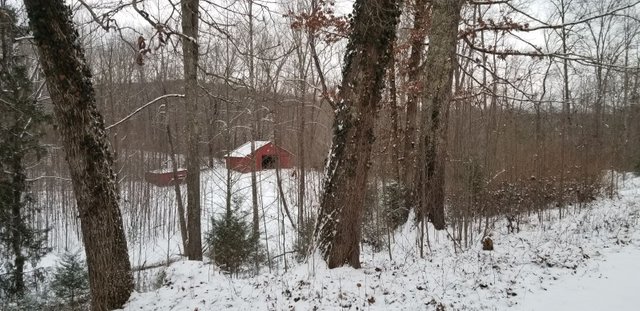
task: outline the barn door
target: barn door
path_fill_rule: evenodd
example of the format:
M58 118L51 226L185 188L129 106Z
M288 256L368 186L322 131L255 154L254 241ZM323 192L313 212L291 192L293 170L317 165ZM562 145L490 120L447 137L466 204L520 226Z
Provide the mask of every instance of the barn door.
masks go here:
M261 169L265 170L266 169L275 169L279 159L277 155L263 155L262 158L261 165Z

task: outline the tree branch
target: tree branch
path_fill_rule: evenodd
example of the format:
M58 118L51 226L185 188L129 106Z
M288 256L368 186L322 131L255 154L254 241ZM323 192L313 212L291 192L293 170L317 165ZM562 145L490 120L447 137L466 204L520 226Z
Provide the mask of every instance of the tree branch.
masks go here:
M486 24L480 27L471 29L471 28L464 30L460 36L464 37L472 33L484 31L510 31L514 30L526 32L548 29L560 29L585 23L611 15L614 15L619 12L637 6L640 2L640 0L631 4L611 10L607 12L572 22L556 25L552 25L544 24L539 26L531 27L526 24L509 23L503 24Z
M315 39L311 33L309 39L310 50L317 73L320 80L323 94L323 96L329 103L335 111L336 104L333 100L329 95L328 88L326 83L326 79L322 70L319 57L316 50Z
M149 102L138 108L134 111L122 119L115 123L106 127L107 128L104 129L109 130L114 127L117 126L126 121L140 112L148 107L161 100L164 99L174 97L183 98L186 96L183 94L167 94L162 96L161 96Z

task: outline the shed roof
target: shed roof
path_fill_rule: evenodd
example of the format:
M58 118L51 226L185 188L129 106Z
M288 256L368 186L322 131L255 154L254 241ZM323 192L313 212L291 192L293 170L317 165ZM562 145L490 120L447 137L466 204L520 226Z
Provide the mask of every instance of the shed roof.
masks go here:
M243 158L248 156L251 155L251 141L249 141L230 152L227 156L230 157L238 157ZM272 142L269 141L254 141L255 145L254 150L258 150L258 149L263 147L268 144Z

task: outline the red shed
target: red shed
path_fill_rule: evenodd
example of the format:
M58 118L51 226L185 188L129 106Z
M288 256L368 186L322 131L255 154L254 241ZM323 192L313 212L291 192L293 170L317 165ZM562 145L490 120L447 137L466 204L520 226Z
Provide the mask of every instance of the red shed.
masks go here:
M253 168L253 161L255 161L255 169L258 170L275 169L276 167L285 168L293 168L293 155L287 150L276 145L269 141L254 141L254 154L251 153L251 142L247 142L231 152L226 157L226 164L227 168L244 173L251 172Z
M185 180L188 171L184 168L177 168L177 180L174 179L174 174L172 169L166 169L150 171L145 173L145 180L150 183L151 183L157 186L170 186L175 184L176 182L180 184Z

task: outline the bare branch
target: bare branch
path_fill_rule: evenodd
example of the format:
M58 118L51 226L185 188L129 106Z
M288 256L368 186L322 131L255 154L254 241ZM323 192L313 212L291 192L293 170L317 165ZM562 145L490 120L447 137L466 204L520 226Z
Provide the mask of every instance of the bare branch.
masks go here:
M326 79L322 70L319 58L316 50L315 39L312 34L310 35L309 42L310 50L318 76L320 80L322 89L323 96L329 103L334 110L336 107L336 103L329 96L328 88L326 83Z
M167 94L162 96L161 96L149 102L138 108L134 111L119 121L113 124L106 127L107 128L104 129L109 130L114 127L117 126L126 121L140 112L150 106L159 101L164 99L174 97L183 98L186 96L183 94Z
M44 179L54 179L64 181L72 181L70 180L72 179L58 176L50 176L42 175L44 176L34 177L36 178L25 179L26 182L35 182Z
M527 24L507 23L493 24L489 23L477 28L470 28L463 31L460 36L465 37L473 33L484 31L511 31L515 30L519 31L528 32L547 29L560 29L571 26L587 23L594 20L603 18L634 7L640 4L640 0L631 4L624 6L596 15L572 22L555 25L544 24L539 26L531 27Z

